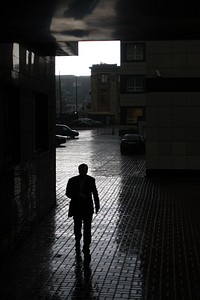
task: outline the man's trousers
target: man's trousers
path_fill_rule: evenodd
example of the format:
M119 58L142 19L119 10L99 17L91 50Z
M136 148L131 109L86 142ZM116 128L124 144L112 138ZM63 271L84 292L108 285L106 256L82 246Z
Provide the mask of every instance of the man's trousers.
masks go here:
M92 214L88 214L90 215L86 215L82 216L83 215L78 215L73 217L74 221L74 230L76 245L76 250L79 251L78 249L80 249L80 242L82 235L82 224L83 226L83 250L84 254L89 254L90 252L91 236L91 232Z

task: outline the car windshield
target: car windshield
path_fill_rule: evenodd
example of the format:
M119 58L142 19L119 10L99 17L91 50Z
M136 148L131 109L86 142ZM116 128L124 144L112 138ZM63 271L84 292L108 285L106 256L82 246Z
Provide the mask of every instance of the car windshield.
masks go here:
M132 140L133 141L142 140L142 137L139 135L132 134L128 134L124 136L125 139Z

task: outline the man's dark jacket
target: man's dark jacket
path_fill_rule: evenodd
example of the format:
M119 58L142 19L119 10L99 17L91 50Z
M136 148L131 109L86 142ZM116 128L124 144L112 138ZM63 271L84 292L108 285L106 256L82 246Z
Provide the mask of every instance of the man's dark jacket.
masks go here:
M88 175L85 175L85 179L82 189L81 186L81 178L83 178L79 175L69 179L66 189L66 196L71 199L69 209L69 217L79 215L90 215L94 213L94 205L95 203L95 208L98 212L99 208L99 201L98 192L96 187L95 180L94 178ZM93 205L93 201L94 199L94 203Z

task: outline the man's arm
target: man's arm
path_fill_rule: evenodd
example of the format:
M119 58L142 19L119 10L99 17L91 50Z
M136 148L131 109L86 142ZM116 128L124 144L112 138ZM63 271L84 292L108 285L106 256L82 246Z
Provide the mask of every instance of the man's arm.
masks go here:
M66 188L66 192L65 195L69 198L73 198L73 196L74 192L72 179L70 178L68 181Z
M96 214L97 214L100 208L100 203L98 193L96 186L95 179L93 181L93 190L92 190L95 206L95 210Z

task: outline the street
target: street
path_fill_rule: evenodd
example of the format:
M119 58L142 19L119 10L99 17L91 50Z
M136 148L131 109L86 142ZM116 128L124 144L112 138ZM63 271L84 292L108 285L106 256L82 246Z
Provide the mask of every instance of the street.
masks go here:
M88 174L95 177L97 186L99 186L106 181L108 185L114 182L117 184L119 190L119 181L121 182L122 177L130 176L130 172L134 176L145 176L145 160L144 156L136 156L132 155L124 156L120 154L120 137L115 135L107 135L101 134L101 130L81 130L79 138L73 139L68 139L66 143L56 149L57 154L56 156L57 172L56 170L57 178L57 191L62 189L63 185L70 177L78 174L78 165L83 162L88 164L89 168ZM62 192L58 194L58 203L63 197Z
M120 138L115 135L106 135L100 130L81 130L79 139L68 139L64 145L56 149L57 177L57 206L42 223L40 223L21 248L9 260L4 262L1 267L3 274L0 286L2 299L17 300L36 300L43 299L65 300L72 299L95 300L118 300L122 299L145 300L163 300L168 299L195 300L200 299L200 249L199 190L200 182L199 178L181 178L165 177L149 178L145 176L145 156L121 155L119 146ZM83 162L88 164L89 168L88 174L94 176L99 193L101 207L99 213L93 217L91 252L91 262L89 267L85 268L83 262L77 262L75 254L73 227L73 219L68 217L69 199L64 195L67 182L70 177L78 174L78 165Z

